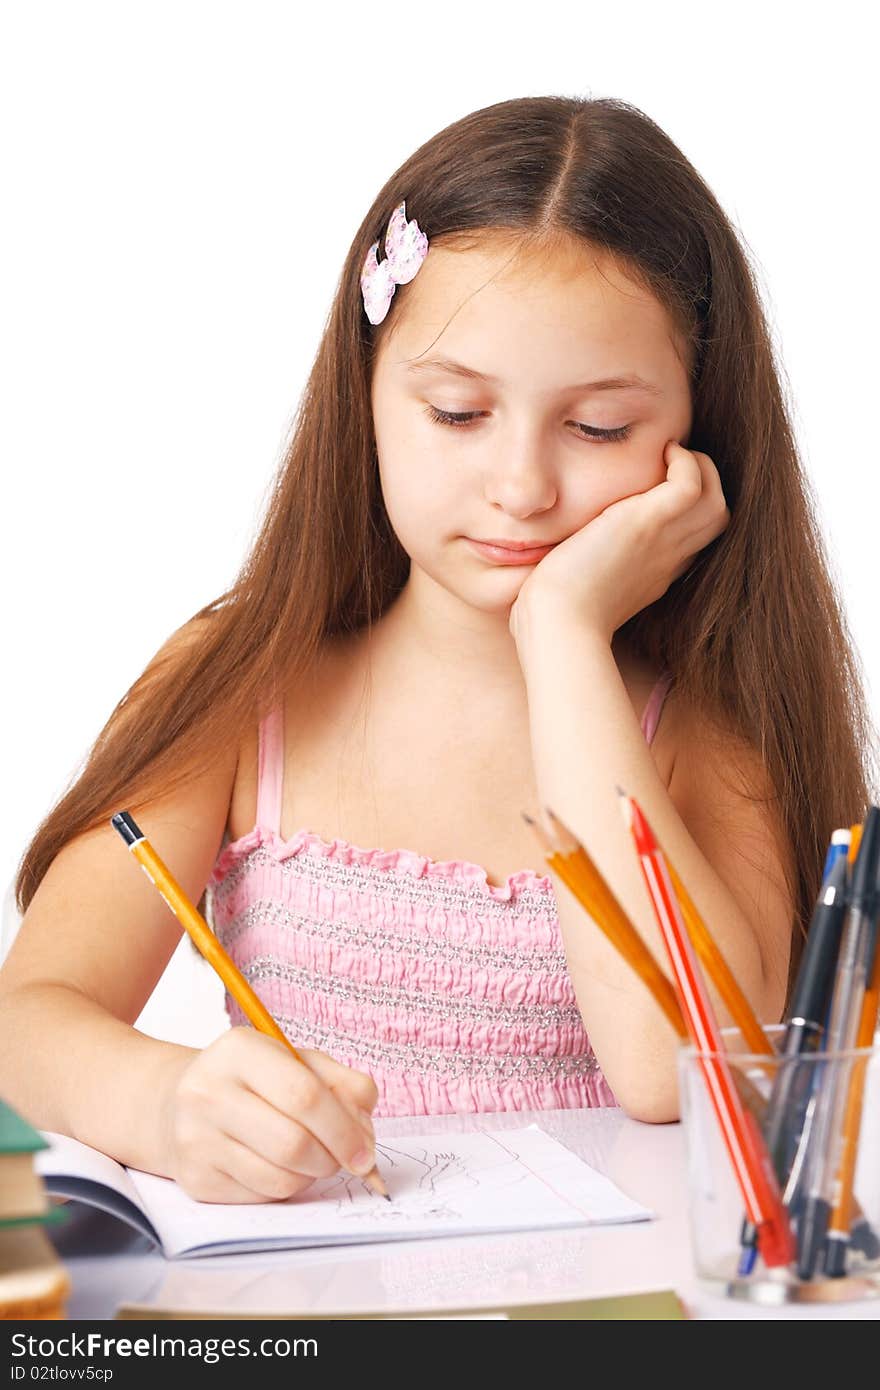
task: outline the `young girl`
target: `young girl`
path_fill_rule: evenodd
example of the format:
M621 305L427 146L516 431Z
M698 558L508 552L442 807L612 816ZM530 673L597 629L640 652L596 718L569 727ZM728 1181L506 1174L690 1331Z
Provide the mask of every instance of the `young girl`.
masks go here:
M372 1115L618 1104L643 1121L676 1118L675 1036L652 998L570 893L557 890L522 812L548 805L575 831L659 960L664 954L615 787L636 796L760 1018L779 1021L833 828L862 818L868 799L870 720L810 507L754 281L738 239L708 187L657 125L624 101L550 97L507 101L476 112L429 139L384 186L355 235L266 520L236 585L176 632L117 707L77 781L47 818L24 856L16 889L24 920L0 978L0 1092L41 1127L67 1132L133 1166L174 1177L198 1199L259 1202L289 1196L341 1166L362 1174L374 1165ZM215 931L305 1059L250 1028L230 1000L231 1029L202 1052L155 1040L132 1029L181 932L107 823L127 807L193 899L205 898Z

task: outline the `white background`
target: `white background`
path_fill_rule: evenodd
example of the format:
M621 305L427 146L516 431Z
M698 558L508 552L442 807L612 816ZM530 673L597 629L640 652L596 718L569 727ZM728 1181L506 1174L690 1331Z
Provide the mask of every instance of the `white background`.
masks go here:
M0 803L0 884L8 883L31 833L72 776L115 703L169 633L232 582L252 536L354 232L381 184L425 138L476 108L510 97L551 93L623 97L656 119L706 179L748 244L787 380L798 438L876 718L880 696L880 640L873 619L877 556L876 215L876 51L866 31L868 7L846 2L824 11L787 4L540 4L304 7L293 3L42 3L29 0L0 8L0 127L2 134L2 409L3 793ZM195 1035L217 1028L217 995L207 986L205 1014L187 1010ZM200 964L185 957L173 1000L195 988Z

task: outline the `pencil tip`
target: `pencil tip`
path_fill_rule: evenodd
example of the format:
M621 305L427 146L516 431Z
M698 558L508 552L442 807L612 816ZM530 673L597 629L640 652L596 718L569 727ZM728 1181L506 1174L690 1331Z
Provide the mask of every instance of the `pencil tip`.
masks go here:
M627 793L621 788L619 784L615 784L615 788L617 792L620 797L626 797Z
M535 825L534 819L524 811L521 811L521 814L526 823L533 826Z
M390 1194L385 1193L387 1194L383 1194L385 1198L386 1201L391 1202L391 1198Z

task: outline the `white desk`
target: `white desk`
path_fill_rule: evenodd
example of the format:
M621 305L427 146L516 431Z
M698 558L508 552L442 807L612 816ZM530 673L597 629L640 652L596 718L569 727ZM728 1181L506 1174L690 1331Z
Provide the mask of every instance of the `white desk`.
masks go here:
M535 1122L617 1183L622 1190L657 1213L656 1220L622 1225L398 1242L381 1245L239 1255L167 1262L140 1236L113 1219L81 1206L52 1235L74 1283L68 1314L73 1319L111 1319L122 1302L155 1303L192 1313L225 1311L231 1318L254 1310L278 1313L457 1307L600 1296L672 1287L696 1319L822 1318L880 1319L880 1299L831 1305L789 1306L772 1310L706 1293L696 1282L691 1256L686 1201L683 1134L681 1125L642 1125L613 1108L375 1120L376 1137L469 1129L474 1127L515 1128Z

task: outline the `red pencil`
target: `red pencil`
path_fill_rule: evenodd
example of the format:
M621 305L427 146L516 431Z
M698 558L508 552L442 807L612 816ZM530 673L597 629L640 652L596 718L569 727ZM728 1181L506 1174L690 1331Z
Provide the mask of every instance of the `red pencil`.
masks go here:
M623 815L632 834L661 935L665 943L688 1031L697 1052L717 1055L700 1058L700 1065L745 1204L748 1218L757 1229L758 1248L767 1266L787 1265L795 1256L794 1238L769 1155L756 1121L743 1105L724 1055L724 1044L671 881L666 860L637 801L618 788Z

